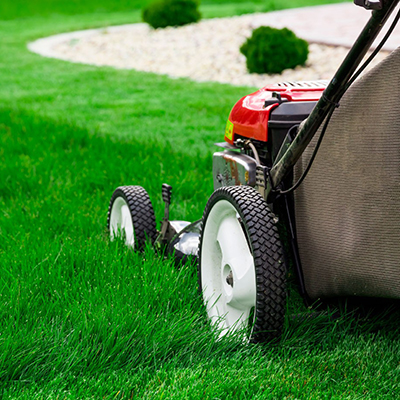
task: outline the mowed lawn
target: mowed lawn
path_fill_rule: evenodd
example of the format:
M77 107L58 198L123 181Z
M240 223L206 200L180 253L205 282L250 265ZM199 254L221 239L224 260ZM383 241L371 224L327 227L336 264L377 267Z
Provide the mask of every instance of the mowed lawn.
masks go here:
M0 4L0 364L0 397L6 399L197 399L394 399L399 397L400 373L399 309L386 307L371 314L332 308L309 319L290 276L288 314L281 342L262 345L246 345L233 336L216 342L206 320L198 290L195 264L177 267L148 248L144 254L134 254L118 242L109 242L106 227L108 202L115 187L122 185L142 185L149 191L159 220L162 216L161 183L168 182L174 187L172 218L192 220L199 218L212 191L211 157L215 142L222 140L226 119L230 109L239 98L254 89L211 83L194 83L187 79L170 79L165 76L75 64L41 57L28 51L25 44L37 38L67 31L140 21L140 10L144 0L112 2L108 0L57 2L46 0L3 0ZM208 17L323 3L317 0L247 2L209 1L202 4L203 14Z

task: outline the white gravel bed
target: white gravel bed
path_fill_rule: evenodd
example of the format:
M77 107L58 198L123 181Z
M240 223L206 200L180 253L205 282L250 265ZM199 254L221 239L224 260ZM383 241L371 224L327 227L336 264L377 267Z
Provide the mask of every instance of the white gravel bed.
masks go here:
M38 40L29 44L29 49L42 55L80 63L151 72L159 74L166 74L171 77L187 77L196 81L213 81L238 85L261 86L279 81L296 81L330 79L347 53L347 48L311 43L309 47L310 53L306 65L292 70L286 70L280 75L265 75L251 74L247 72L245 58L239 51L241 45L262 20L259 14L252 14L238 17L211 19L177 28L152 29L146 24L135 24L96 30L83 31L64 34ZM378 54L375 63L385 57L387 53Z

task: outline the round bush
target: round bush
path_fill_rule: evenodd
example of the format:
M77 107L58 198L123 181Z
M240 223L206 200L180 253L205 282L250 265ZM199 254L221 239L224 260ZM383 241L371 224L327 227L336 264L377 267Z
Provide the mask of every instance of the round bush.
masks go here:
M251 37L241 46L240 50L246 57L246 62L249 72L260 73L281 73L284 69L293 68L299 65L303 65L306 61L308 56L308 43L304 40L299 38L290 30L286 28L279 29L263 26L254 30Z
M161 0L163 1L158 1L151 4L147 7L143 9L142 15L143 21L155 28L163 28L169 26L180 26L198 21L201 17L201 16L198 10L198 3L194 0Z

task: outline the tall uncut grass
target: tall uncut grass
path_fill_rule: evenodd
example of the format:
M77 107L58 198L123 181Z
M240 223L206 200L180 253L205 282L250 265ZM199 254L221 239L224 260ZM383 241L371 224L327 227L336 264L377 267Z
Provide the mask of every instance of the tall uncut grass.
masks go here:
M72 3L35 1L35 15L31 16L16 8L19 2L1 2L0 10L6 11L0 26L0 261L0 396L5 399L124 399L146 398L181 399L194 398L217 399L391 399L398 397L400 381L399 309L394 306L357 312L349 308L329 308L315 315L304 309L291 276L287 317L282 341L263 345L246 345L232 336L217 342L207 323L197 287L196 266L191 264L175 268L172 260L157 256L149 247L142 255L135 254L118 242L109 242L106 227L108 203L115 186L138 183L149 190L159 220L162 214L160 187L163 181L174 186L172 218L193 220L200 217L212 189L211 162L213 143L222 140L225 120L234 102L252 89L207 83L201 84L149 74L79 65L43 58L27 51L26 42L51 34L76 29L139 21L139 12L126 13L127 7L138 8L143 2L99 2ZM241 4L204 5L213 15L236 12ZM52 6L60 15L46 16Z

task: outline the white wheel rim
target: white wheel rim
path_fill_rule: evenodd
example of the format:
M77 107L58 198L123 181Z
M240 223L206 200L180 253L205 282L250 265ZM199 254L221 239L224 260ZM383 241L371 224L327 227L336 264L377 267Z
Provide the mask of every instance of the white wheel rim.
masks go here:
M239 216L235 207L229 202L225 200L220 200L212 208L205 223L203 234L201 256L201 278L204 301L206 305L207 313L212 323L218 330L220 337L230 332L244 331L249 325L249 317L256 304L256 282L254 260L244 232L239 220Z
M127 246L134 247L134 230L131 213L128 205L125 200L121 197L117 197L113 203L110 215L110 230L111 240L114 240L116 237L125 238L125 243Z

